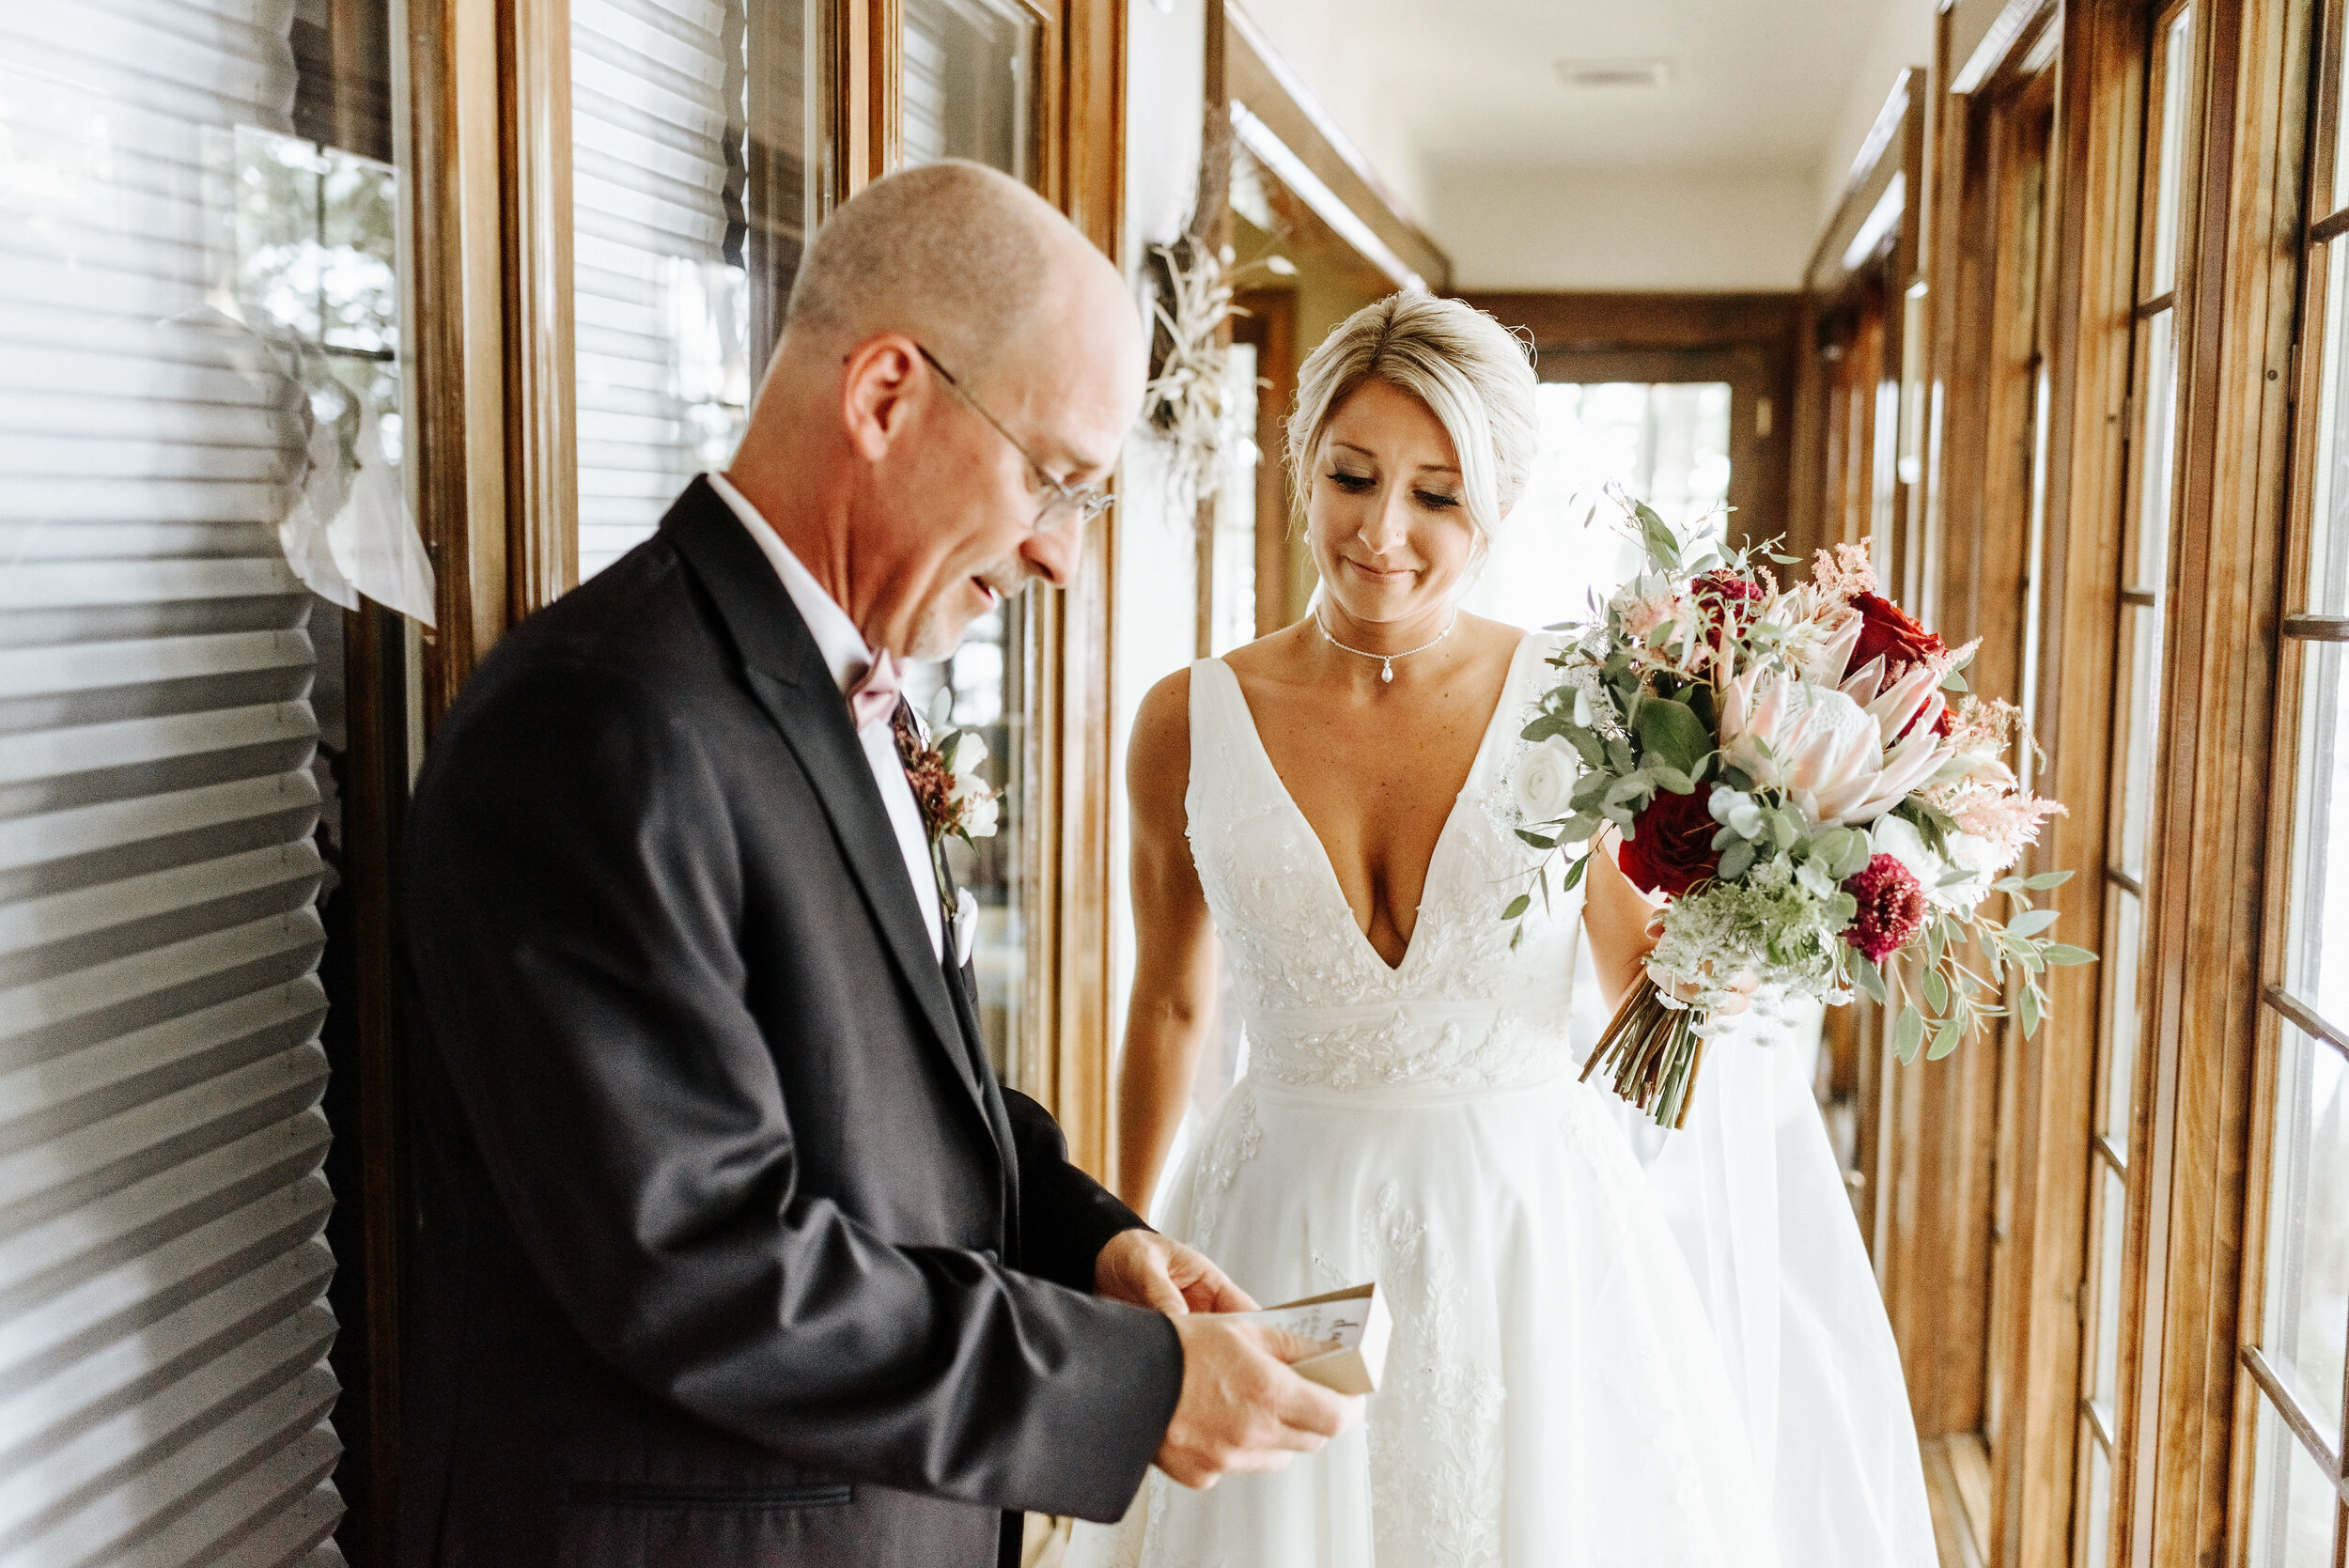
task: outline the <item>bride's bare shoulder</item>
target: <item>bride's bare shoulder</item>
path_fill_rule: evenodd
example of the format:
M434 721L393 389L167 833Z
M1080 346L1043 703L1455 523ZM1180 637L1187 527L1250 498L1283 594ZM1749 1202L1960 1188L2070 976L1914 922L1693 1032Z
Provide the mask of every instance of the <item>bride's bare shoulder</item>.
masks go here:
M1244 682L1282 681L1299 678L1301 667L1299 656L1307 641L1307 622L1299 621L1223 654L1223 660Z

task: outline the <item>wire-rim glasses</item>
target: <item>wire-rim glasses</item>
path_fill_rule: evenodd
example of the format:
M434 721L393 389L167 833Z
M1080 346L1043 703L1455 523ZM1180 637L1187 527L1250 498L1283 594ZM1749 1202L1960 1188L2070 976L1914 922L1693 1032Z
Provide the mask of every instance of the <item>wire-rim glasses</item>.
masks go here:
M1115 497L1099 486L1073 486L1054 478L1039 459L959 382L957 379L926 347L916 344L917 352L957 396L1027 461L1033 481L1045 493L1045 501L1033 525L1040 529L1054 529L1072 522L1081 526L1109 510Z

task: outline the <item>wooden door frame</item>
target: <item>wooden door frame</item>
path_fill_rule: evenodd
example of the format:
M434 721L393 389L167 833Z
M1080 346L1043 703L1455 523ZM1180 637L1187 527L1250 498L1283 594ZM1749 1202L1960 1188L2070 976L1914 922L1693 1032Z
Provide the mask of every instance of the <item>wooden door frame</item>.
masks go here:
M1538 374L1543 381L1726 381L1733 387L1730 425L1732 531L1761 539L1787 532L1795 385L1802 297L1793 292L1668 293L1526 291L1474 291L1459 297L1532 339Z

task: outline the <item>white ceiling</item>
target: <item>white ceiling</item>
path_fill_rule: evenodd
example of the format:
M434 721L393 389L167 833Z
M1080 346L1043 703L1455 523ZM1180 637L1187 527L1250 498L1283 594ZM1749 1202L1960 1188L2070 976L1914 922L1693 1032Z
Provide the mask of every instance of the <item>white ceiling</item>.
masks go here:
M1881 101L1902 59L1860 91L1863 68L1875 74L1889 15L1902 11L1898 32L1929 35L1932 0L1237 0L1324 101L1335 118L1405 194L1439 180L1445 169L1519 167L1626 175L1638 171L1816 178L1857 96ZM1561 59L1661 56L1672 62L1669 85L1574 90L1562 85L1555 68Z

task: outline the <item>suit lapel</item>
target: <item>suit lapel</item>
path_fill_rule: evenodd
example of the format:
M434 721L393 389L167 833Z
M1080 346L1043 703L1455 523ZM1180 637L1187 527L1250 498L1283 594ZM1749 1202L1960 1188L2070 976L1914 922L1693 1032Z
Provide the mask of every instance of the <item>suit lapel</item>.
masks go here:
M903 856L853 722L817 644L768 559L706 479L697 478L665 516L661 527L714 603L743 659L749 689L811 779L838 845L899 971L911 987L940 1043L991 1126L995 1120L972 1059L946 974L932 948Z

